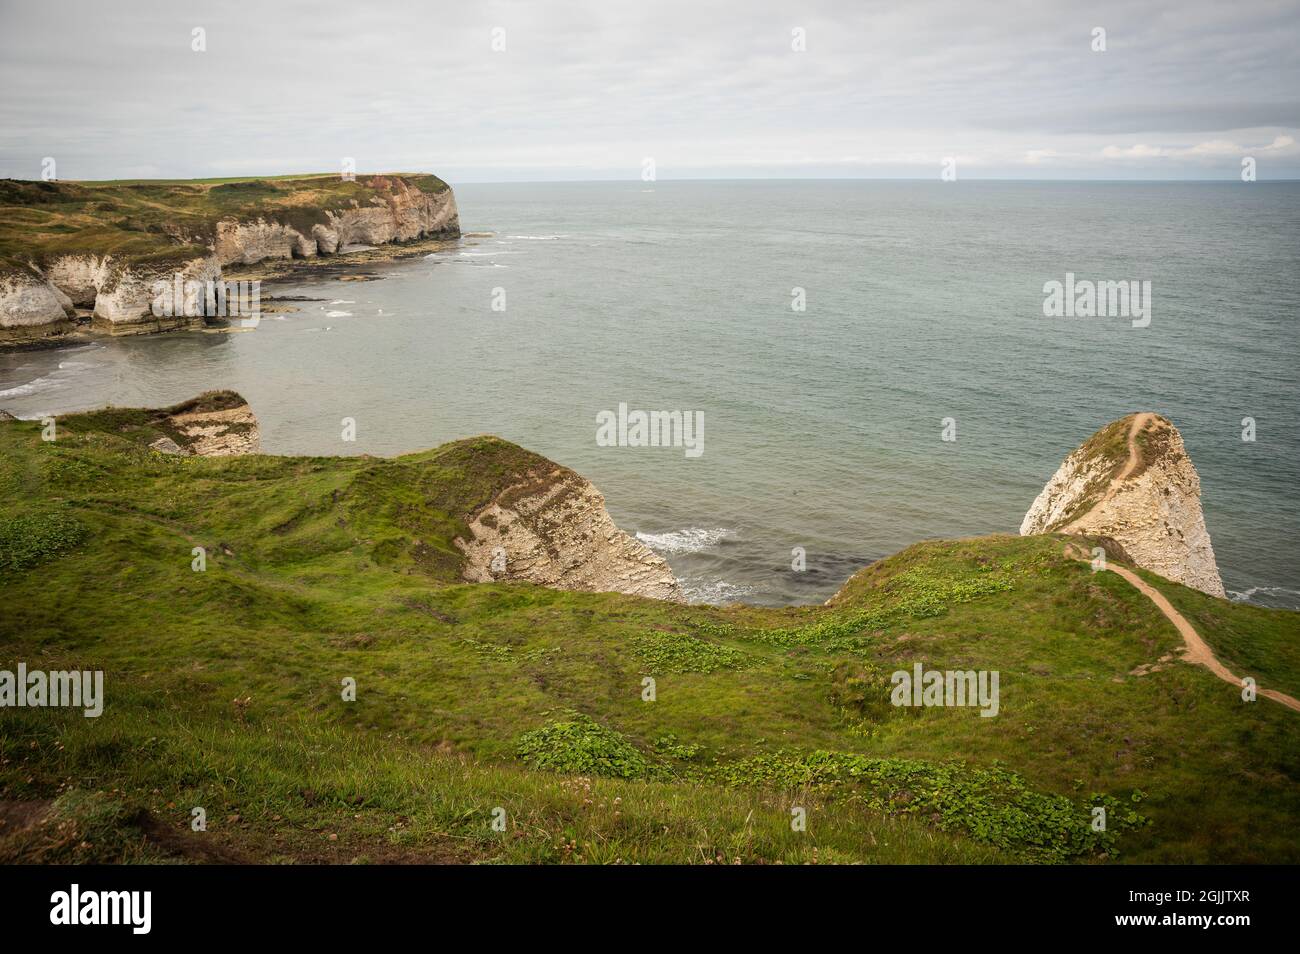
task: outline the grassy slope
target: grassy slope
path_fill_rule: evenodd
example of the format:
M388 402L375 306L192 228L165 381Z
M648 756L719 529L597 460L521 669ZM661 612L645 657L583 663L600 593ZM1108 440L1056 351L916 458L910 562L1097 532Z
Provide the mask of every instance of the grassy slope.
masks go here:
M38 182L0 179L0 263L45 262L60 255L82 253L113 254L126 261L191 258L212 241L217 221L230 216L243 220L262 218L289 224L308 235L313 224L326 222L325 209L337 210L355 201L366 206L377 194L373 181L382 177L358 175L354 181L344 181L338 174L237 179L179 180L125 180L98 182ZM432 194L448 188L440 178L427 174L401 174L401 178Z
M14 840L0 850L25 858L156 858L162 849L139 834L141 810L172 836L256 859L747 860L976 861L1104 857L1104 846L1130 861L1298 861L1291 831L1300 812L1300 719L1271 702L1242 703L1231 687L1184 663L1137 678L1127 673L1178 646L1175 630L1123 580L1062 556L1059 539L1000 537L918 544L856 575L830 609L690 608L611 594L562 593L525 585L460 585L454 538L468 513L541 458L494 438L479 438L400 458L173 458L147 452L156 414L112 411L61 420L59 441L42 443L36 423L0 423L0 667L105 668L109 706L99 720L51 710L5 710L0 717L0 799L54 798L66 833ZM1226 659L1295 694L1300 615L1232 605L1164 584ZM972 709L908 710L877 706L882 677L919 660L928 667L1000 670L1001 715L984 720ZM1110 795L1115 842L1074 851L1042 850L1061 795L1084 820L1095 792ZM558 721L578 735L552 752L578 777L522 768L520 738ZM193 837L183 825L193 804L208 807L210 832ZM615 757L645 778L590 778ZM790 805L809 808L808 832L790 831ZM642 676L656 676L658 701L641 702ZM194 545L208 548L207 572L190 570ZM1151 823L1122 831L1120 805ZM508 832L491 832L490 811L507 809ZM342 678L357 679L357 702L340 700ZM585 716L614 739L582 734ZM815 750L847 754L819 762Z

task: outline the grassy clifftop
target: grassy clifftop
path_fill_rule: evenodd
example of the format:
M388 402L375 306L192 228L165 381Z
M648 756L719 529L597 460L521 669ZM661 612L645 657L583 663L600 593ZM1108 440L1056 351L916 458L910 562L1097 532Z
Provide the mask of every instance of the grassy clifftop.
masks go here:
M124 180L93 182L0 180L0 263L20 264L33 261L39 266L64 254L112 254L126 263L193 258L212 244L218 220L232 217L242 221L259 219L291 225L303 234L310 234L312 225L327 223L325 212L350 206L354 201L363 207L384 194L386 182L399 178L429 194L442 194L449 186L432 174L357 175L354 181L345 181L337 174L197 180Z
M0 714L0 814L25 820L0 829L0 858L27 860L420 860L757 862L1300 861L1291 831L1300 815L1300 717L1267 701L1248 703L1205 670L1175 661L1135 676L1177 648L1180 636L1151 603L1121 579L1065 556L1061 538L1001 536L919 544L858 573L828 608L691 607L611 594L560 592L522 584L460 584L456 538L471 512L542 458L488 436L398 458L170 457L147 450L158 426L153 412L113 410L60 419L57 441L43 442L36 422L0 422L0 668L105 669L105 714L89 720L78 711L12 708ZM1233 605L1144 574L1197 620L1223 659L1294 695L1300 688L1300 614ZM890 672L922 662L927 668L1000 671L999 715L983 719L976 708L901 709L886 704ZM206 808L208 832L190 831L191 808ZM1092 808L1107 808L1107 831L1092 830ZM197 546L207 550L206 571L191 569ZM806 831L792 829L793 808L806 811ZM342 699L342 680L355 679L356 701ZM642 700L647 676L655 680L655 702ZM495 809L504 809L505 831L492 828Z

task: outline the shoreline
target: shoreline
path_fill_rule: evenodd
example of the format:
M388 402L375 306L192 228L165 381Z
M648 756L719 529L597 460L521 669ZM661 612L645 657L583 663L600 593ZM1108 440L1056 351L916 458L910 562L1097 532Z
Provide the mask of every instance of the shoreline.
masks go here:
M413 259L458 246L464 238L480 238L488 233L472 233L451 238L440 236L374 246L322 257L281 259L266 259L251 265L233 265L223 269L222 281L260 281L271 291L305 280L334 280L342 282L365 282L382 280L384 276L364 271L366 267ZM94 330L91 324L92 315L79 315L75 329L63 335L22 341L0 342L0 355L76 347L100 341L129 337L151 337L164 334L175 334L176 330L138 332L133 334L112 334ZM283 314L300 310L284 303L293 300L269 295L262 307L262 314ZM247 330L234 325L214 325L183 330L206 334L216 334Z

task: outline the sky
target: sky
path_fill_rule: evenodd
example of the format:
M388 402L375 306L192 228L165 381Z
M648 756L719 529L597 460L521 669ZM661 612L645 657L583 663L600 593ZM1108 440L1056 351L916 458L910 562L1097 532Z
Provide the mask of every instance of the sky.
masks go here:
M350 157L357 172L432 171L451 182L630 179L674 178L938 178L947 167L960 179L1238 179L1248 157L1259 179L1300 178L1300 0L1135 0L1089 3L1048 0L790 0L593 0L505 2L254 2L0 0L0 177L40 178L48 157L59 179L240 176L335 171Z

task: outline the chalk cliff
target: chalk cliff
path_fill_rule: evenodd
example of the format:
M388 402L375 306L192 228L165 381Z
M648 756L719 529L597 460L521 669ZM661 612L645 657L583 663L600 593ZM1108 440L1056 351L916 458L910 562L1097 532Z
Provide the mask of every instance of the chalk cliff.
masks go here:
M520 580L561 589L595 592L616 592L669 600L682 600L680 585L664 559L617 527L608 513L602 496L590 482L569 469L555 465L530 472L501 492L469 520L470 540L457 538L454 542L466 556L463 578L471 582Z
M75 312L69 297L47 281L35 269L0 262L0 344L22 341L64 334L73 328L72 318Z
M1148 413L1127 416L1102 428L1066 458L1025 515L1019 532L1023 535L1058 532L1108 537L1118 542L1137 565L1217 597L1225 594L1200 503L1200 480L1175 426L1163 417Z
M204 326L201 309L170 308L170 315L154 315L155 282L221 281L223 266L255 264L270 259L303 259L336 254L353 244L380 245L460 235L455 196L444 182L430 175L376 175L347 180L329 176L227 182L73 183L0 180L0 344L46 339L75 330L78 308L90 312L92 330L108 334L134 334Z

